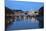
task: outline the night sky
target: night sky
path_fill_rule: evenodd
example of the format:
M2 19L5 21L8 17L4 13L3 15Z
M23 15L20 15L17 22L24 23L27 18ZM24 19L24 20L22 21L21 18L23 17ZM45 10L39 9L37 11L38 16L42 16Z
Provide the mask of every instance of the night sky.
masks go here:
M31 2L19 1L14 1L6 0L5 2L5 6L11 9L15 9L16 11L16 9L26 11L30 11L37 10L44 5L42 2Z

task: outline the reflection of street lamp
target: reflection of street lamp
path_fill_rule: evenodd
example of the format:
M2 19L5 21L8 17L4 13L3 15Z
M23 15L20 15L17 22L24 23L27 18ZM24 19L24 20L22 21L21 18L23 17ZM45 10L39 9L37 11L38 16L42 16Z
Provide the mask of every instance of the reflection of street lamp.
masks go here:
M34 11L32 11L32 14L34 14Z

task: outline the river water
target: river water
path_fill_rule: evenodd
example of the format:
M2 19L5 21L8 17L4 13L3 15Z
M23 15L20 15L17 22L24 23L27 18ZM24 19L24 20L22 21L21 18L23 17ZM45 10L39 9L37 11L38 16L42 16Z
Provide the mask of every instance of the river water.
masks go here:
M29 19L20 19L22 20L18 19L14 19L16 20L8 26L7 30L18 30L21 29L19 30L24 29L34 29L39 28L39 21L37 19L33 18Z

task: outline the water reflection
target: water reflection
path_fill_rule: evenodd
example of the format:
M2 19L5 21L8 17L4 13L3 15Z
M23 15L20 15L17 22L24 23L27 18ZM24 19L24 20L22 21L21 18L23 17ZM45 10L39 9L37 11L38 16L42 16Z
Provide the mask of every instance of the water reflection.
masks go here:
M39 21L35 18L34 17L30 18L26 18L26 17L21 18L21 20L17 15L17 19L14 19L17 21L15 21L10 25L9 25L7 29L10 30L8 29L12 30L16 29L14 30L18 29L22 29L33 28L39 28Z

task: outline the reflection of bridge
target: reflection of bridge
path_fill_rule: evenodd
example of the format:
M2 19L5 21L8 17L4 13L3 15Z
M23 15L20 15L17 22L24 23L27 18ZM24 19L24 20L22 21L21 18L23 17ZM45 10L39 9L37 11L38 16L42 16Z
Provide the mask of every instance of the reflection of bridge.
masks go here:
M14 17L16 18L12 24L13 25L9 25L7 29L10 30L22 29L32 29L39 28L39 24L38 20L34 19L36 18L31 18L31 17L26 15L22 16L18 16L20 15ZM10 28L9 29L9 27L10 27Z
M15 12L15 14L6 15L9 16L13 17L13 20L10 21L13 21L14 19L14 21L11 26L10 24L7 29L9 30L14 29L22 29L26 28L24 29L29 28L39 28L39 23L37 19L35 17L36 14L28 13L24 14L26 13ZM38 15L38 14L37 13L37 15ZM19 21L19 22L18 23L18 21ZM10 28L9 29L9 27L10 27Z
M38 15L38 13L30 12L16 12L13 14L7 14L7 16L11 16L12 20L11 21L15 19L16 22L18 18L20 21L22 20L25 21L27 19L28 20L32 18L33 16L35 18L36 15Z
M14 14L15 18L14 16L15 20L18 19L22 20L23 18L24 22L26 18L28 20L31 19L33 16L35 18L36 15L38 15L38 13L34 14L36 13L28 12L25 14L26 13L15 12L15 16Z

